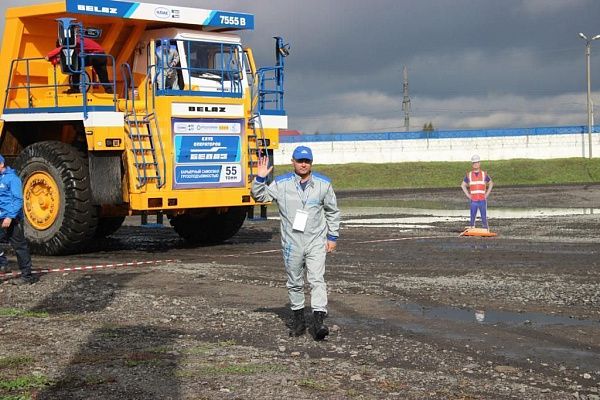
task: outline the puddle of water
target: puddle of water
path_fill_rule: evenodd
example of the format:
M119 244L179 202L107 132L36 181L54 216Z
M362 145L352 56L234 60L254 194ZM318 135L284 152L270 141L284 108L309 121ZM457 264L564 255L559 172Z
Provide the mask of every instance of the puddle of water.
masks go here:
M398 306L416 316L420 316L429 319L440 319L464 322L470 322L493 325L498 324L517 326L545 326L554 325L577 326L595 326L600 327L600 321L596 320L582 320L561 316L539 313L523 312L523 313L504 311L490 310L475 310L444 306L428 307L415 303L398 303Z
M550 340L536 339L519 341L503 339L503 335L491 335L487 336L475 330L469 330L463 326L455 327L451 324L428 324L425 320L407 321L392 319L375 319L332 316L330 321L343 326L358 327L370 330L377 329L399 329L417 334L447 339L456 342L467 342L472 345L476 343L495 354L503 356L510 359L523 361L532 358L538 358L545 361L558 363L574 368L586 368L594 371L600 368L600 358L597 352L590 350L582 350L579 344L575 343L571 346L567 345L558 345ZM458 320L475 325L494 326L505 324L510 326L535 327L556 325L581 326L600 326L600 321L580 320L570 318L539 313L516 313L496 311L473 310L448 307L426 307L413 303L402 303L398 302L397 305L415 315L423 317L427 320Z
M423 229L434 228L433 224L441 222L468 222L470 212L466 209L462 210L446 210L434 209L365 207L361 208L342 209L344 218L343 224L355 227L379 227L415 229ZM488 210L488 216L493 219L539 219L557 216L600 215L600 208L550 208L528 209L505 209L500 208ZM383 215L393 215L389 217L367 218L371 215Z
M460 210L440 209L411 208L379 207L352 207L342 209L344 216L364 216L373 215L390 214L418 216L422 218L429 218L433 221L443 218L459 218L463 219L469 216L469 211L466 207ZM595 215L600 214L600 208L491 208L487 211L490 218L503 218L507 219L522 218L540 218L556 216Z
M564 325L569 326L600 326L600 321L582 320L540 313L519 313L490 310L486 311L482 310L461 309L454 307L428 307L415 303L393 302L401 308L416 316L424 318L420 320L406 321L402 319L380 319L358 318L339 316L331 316L331 322L339 325L351 327L360 327L370 331L374 329L393 330L399 329L410 332L435 338L442 338L456 342L462 342L482 346L490 352L514 360L522 361L533 358L549 362L559 363L572 368L583 368L594 370L600 368L600 357L596 351L581 349L581 345L575 342L571 345L538 338L530 339L526 336L521 340L503 338L503 334L495 335L483 334L476 329L470 330L467 325L455 326L442 321L452 320L469 323L473 326L482 324L490 327L502 324L510 326L532 327ZM442 323L427 323L426 320L437 321Z
M437 222L451 222L465 220L465 218L443 216L438 217L421 216L423 217L400 217L378 218L355 218L343 220L343 224L355 226L359 225L368 226L380 225L381 226L389 226L394 225L409 228L432 228L432 223Z
M411 229L429 229L433 227L432 225L409 223L411 222L404 223L400 220L380 220L373 222L370 220L350 220L342 222L345 225L350 225L353 227L363 227L378 228L376 227L389 228L393 227L396 228L405 228L408 232Z

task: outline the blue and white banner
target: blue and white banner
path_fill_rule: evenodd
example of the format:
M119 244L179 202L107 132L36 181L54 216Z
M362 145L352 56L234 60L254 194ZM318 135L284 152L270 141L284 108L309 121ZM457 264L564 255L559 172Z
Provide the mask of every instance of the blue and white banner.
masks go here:
M242 177L240 164L235 165L205 165L196 167L190 166L177 166L175 169L175 175L176 187L182 188L186 187L190 188L207 187L222 187L241 186L239 185L229 185L226 183L239 183Z
M176 163L195 164L211 163L215 161L224 162L240 162L240 147L241 141L239 136L227 136L206 134L204 135L188 135L184 136L180 135L175 135Z
M243 120L207 119L188 119L172 118L172 126L174 149L174 188L240 187L244 186L244 173L242 151Z
M254 18L253 14L220 11L148 3L102 0L66 0L66 8L68 13L85 14L109 16L123 18L153 21L170 21L174 23L190 24L218 28L241 29L254 29Z

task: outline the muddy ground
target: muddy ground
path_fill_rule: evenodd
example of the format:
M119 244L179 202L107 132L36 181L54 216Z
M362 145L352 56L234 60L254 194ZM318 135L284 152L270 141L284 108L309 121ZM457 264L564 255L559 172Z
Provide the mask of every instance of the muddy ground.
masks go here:
M159 264L81 272L56 272L43 275L39 283L29 286L0 285L0 399L283 399L600 399L600 208L600 186L561 186L528 188L496 188L489 209L492 229L500 235L495 238L467 238L458 236L467 221L466 203L459 189L338 193L344 223L337 252L328 259L327 279L330 301L328 324L332 332L325 342L315 342L310 335L290 339L286 325L289 318L277 220L247 221L237 236L222 245L188 249L170 228L141 227L131 218L118 232L85 254L63 258L34 257L36 268L78 266L140 260L176 260Z

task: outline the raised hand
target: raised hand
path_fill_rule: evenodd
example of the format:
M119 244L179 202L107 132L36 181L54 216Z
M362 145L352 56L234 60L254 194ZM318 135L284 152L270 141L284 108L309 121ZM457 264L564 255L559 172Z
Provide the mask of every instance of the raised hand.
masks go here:
M268 176L273 169L273 166L269 166L269 158L266 156L259 156L258 164L257 169L257 176L264 178Z

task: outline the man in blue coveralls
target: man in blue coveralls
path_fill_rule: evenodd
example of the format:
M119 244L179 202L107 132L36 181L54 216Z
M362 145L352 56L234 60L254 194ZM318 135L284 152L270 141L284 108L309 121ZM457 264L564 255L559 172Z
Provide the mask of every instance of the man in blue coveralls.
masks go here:
M31 270L32 266L28 244L25 238L23 228L23 193L21 180L12 168L6 166L4 157L0 154L0 225L1 223L0 238L8 239L16 254L19 267L21 271L21 278L12 282L16 284L30 284L35 283L38 279L33 275ZM3 252L0 252L0 272L10 272L7 259Z
M340 214L331 181L325 176L312 172L313 155L311 149L305 146L299 146L293 151L292 162L294 171L277 177L271 184L267 185L266 178L274 167L268 165L269 161L267 157L260 157L256 176L252 186L252 195L258 202L277 201L281 222L281 237L287 280L288 295L294 318L289 336L300 336L306 331L304 315L305 300L304 289L304 270L311 287L311 305L313 313L314 340L323 340L330 332L323 322L327 312L327 293L324 278L326 254L334 251L339 234Z

